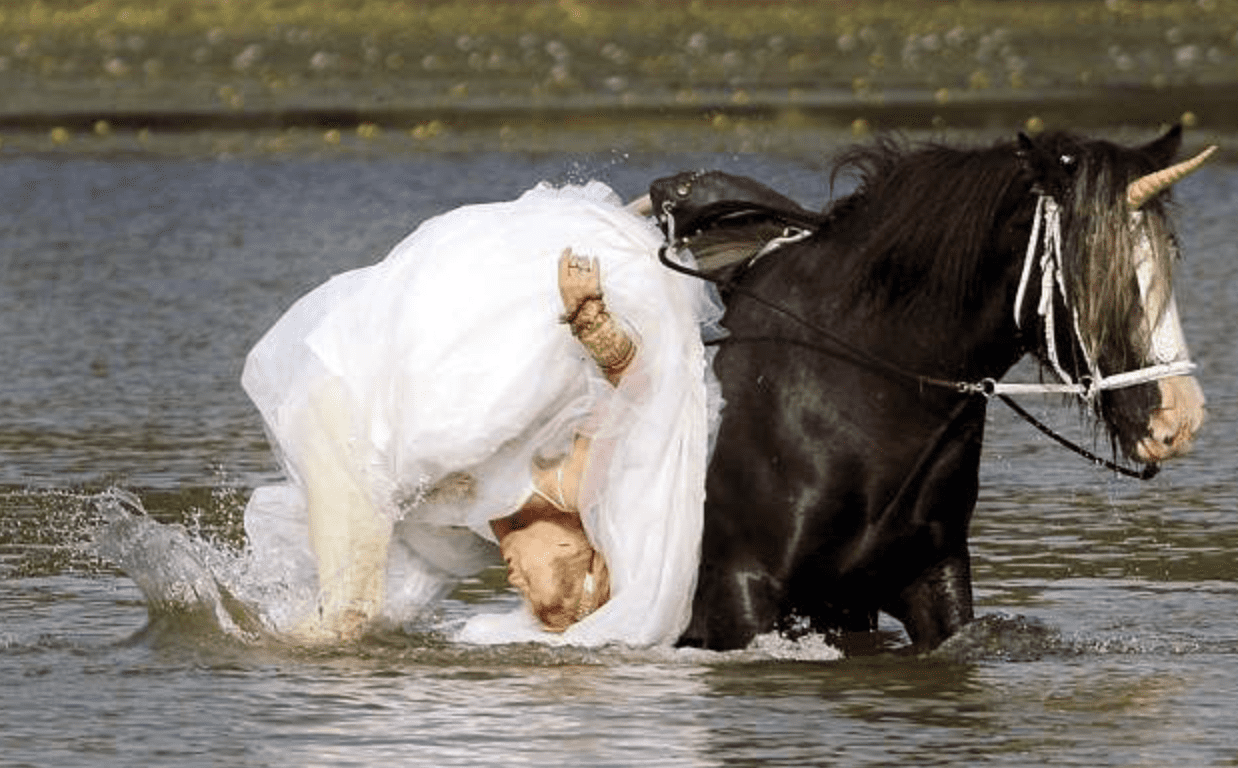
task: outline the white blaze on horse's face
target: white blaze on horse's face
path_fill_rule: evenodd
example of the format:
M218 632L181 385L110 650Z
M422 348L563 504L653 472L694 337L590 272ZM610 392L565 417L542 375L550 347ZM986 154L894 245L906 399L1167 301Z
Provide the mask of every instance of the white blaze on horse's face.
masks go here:
M1158 381L1161 401L1159 408L1153 411L1149 420L1149 434L1136 445L1139 460L1156 463L1184 454L1190 449L1194 435L1203 423L1205 399L1197 380L1191 376L1171 376ZM1146 228L1142 226L1142 212L1133 211L1131 224L1137 235L1136 272L1146 317L1155 324L1148 336L1152 364L1165 364L1189 360L1189 353L1172 290L1165 296L1166 286L1158 279L1153 251Z

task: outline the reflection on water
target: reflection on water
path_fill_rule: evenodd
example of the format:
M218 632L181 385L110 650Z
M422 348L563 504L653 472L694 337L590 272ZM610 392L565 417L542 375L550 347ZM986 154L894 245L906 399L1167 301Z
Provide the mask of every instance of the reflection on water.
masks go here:
M422 626L393 630L343 650L309 652L218 630L220 622L164 606L148 617L148 599L89 547L102 518L89 499L113 484L136 491L155 524L183 524L185 537L225 559L241 556L240 513L249 489L275 472L259 422L236 382L246 350L292 300L333 272L376 260L421 219L463 202L510 197L539 179L604 178L630 198L652 178L686 168L714 167L755 176L815 207L829 195L820 146L811 153L609 152L576 156L492 152L476 154L217 154L201 152L0 155L0 320L6 351L0 415L0 760L49 764L309 765L314 763L658 765L967 763L1080 765L1211 764L1238 754L1231 721L1238 690L1238 452L1234 451L1238 357L1228 327L1238 305L1238 233L1232 213L1238 182L1233 166L1213 165L1180 186L1179 302L1211 411L1194 453L1142 485L1089 467L996 407L991 413L972 543L979 621L928 659L890 653L905 640L896 624L883 617L879 647L835 661L821 638L782 640L742 653L458 647L436 630L488 605L515 605L499 574L472 580ZM1072 408L1032 399L1035 414L1087 443L1092 435Z

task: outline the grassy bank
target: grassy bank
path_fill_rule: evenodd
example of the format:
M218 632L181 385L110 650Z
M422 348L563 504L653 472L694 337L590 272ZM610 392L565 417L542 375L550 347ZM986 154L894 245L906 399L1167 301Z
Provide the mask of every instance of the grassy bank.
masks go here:
M882 26L902 35L945 32L958 25L975 30L1004 26L1042 33L1077 31L1122 25L1147 26L1152 33L1185 24L1238 24L1238 4L1230 0L1034 0L1022 3L1005 0L848 2L844 0L721 0L686 2L673 0L93 0L9 0L0 11L0 34L25 33L36 35L92 33L102 30L148 34L222 32L240 37L266 36L272 29L299 29L345 36L405 37L424 41L467 34L506 38L526 33L562 35L569 38L599 38L638 35L661 39L702 32L738 41L776 35L799 37L856 33L866 26Z
M10 0L0 10L0 128L43 131L51 123L80 124L99 119L189 128L199 125L227 128L348 125L366 121L432 131L435 124L587 119L822 120L845 124L857 121L925 127L951 121L998 122L1036 113L1036 103L1053 103L1064 117L1084 113L1083 105L1116 102L1093 110L1093 119L1141 122L1151 101L1164 100L1162 112L1188 108L1215 124L1238 123L1238 0L1121 0L844 2L840 0L711 0L454 0L448 3L389 0Z

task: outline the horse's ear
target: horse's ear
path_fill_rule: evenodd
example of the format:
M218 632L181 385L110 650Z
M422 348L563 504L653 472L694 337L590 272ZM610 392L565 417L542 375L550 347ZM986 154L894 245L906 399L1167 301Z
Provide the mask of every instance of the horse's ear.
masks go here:
M1016 153L1021 167L1032 183L1033 190L1039 193L1060 198L1069 187L1072 175L1077 167L1076 157L1066 154L1058 156L1053 152L1037 144L1024 133L1020 132L1017 138L1017 148Z
M1168 167L1172 162L1180 147L1182 138L1183 126L1179 123L1171 127L1164 135L1141 148L1142 152L1151 156L1155 163L1155 167L1160 168Z

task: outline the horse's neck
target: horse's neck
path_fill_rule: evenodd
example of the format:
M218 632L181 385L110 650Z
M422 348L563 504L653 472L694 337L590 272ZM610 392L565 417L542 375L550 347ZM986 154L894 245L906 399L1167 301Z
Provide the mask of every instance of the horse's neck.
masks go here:
M984 288L981 301L975 306L961 310L950 305L912 304L906 307L881 308L843 292L857 291L857 279L836 281L820 306L823 321L840 323L840 331L861 342L876 354L921 375L972 380L1002 377L1028 350L1014 319L1014 299L1022 269L1022 244L1027 241L1021 227L1013 227L1009 242L1000 244L1001 257L996 253L986 263L1000 261L1006 265ZM830 247L838 272L854 277L864 271L863 256L855 232L836 231L837 242ZM810 264L813 255L804 248L795 258ZM849 312L838 312L837 307L849 307ZM995 222L994 228L1002 228L1005 222ZM797 272L807 272L802 264ZM818 255L818 263L827 261Z

